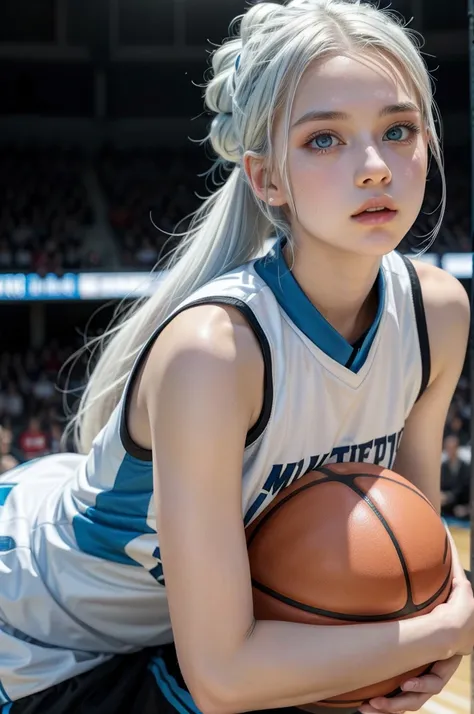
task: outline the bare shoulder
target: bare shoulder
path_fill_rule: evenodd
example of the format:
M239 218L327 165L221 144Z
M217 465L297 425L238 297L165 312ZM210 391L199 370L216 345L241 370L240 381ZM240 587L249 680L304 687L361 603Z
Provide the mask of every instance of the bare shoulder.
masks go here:
M446 360L451 360L453 356L464 359L470 323L470 306L469 297L465 289L459 281L449 273L437 267L421 261L413 261L420 280L431 349L433 366L435 370L438 365L441 369Z
M186 390L190 396L206 389L218 390L224 387L229 398L239 393L244 397L248 395L251 411L259 413L259 395L263 389L264 364L260 347L254 332L240 312L234 307L209 304L191 307L177 315L166 327L155 343L147 360L141 380L140 392L145 402L154 401L153 394L164 389L169 396L171 388Z
M469 318L469 298L467 292L458 279L446 271L426 262L418 260L413 260L422 287L424 300L425 304L446 309L456 308L463 314Z
M459 280L446 271L422 261L413 261L420 280L427 319L432 318L448 323L454 322L464 327L469 326L470 312L469 296Z
M155 363L163 363L165 355L176 359L180 357L202 360L211 359L239 367L261 361L261 352L253 330L237 308L225 305L206 304L192 307L179 313L162 332L151 353L151 368Z

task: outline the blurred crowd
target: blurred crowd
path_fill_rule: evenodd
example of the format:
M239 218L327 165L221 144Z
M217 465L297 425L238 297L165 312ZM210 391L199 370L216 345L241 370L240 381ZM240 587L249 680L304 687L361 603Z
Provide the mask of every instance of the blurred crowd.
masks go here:
M124 268L136 268L147 271L166 258L175 245L175 239L170 239L170 234L176 230L181 233L187 225L186 220L201 204L196 194L203 189L204 183L197 175L209 169L209 164L193 152L177 154L173 152L145 150L121 151L106 149L101 153L96 165L98 177L109 207L109 221L117 239L121 261Z
M78 152L58 149L18 148L1 148L0 153L0 189L4 198L0 207L0 272L18 271L23 272L35 272L42 275L52 272L61 274L67 271L90 267L94 262L94 256L84 250L84 232L92 225L94 218L83 179L84 163Z
M101 265L100 251L95 251L86 239L89 229L97 222L93 206L104 204L119 261L124 269L147 270L164 260L179 238L170 238L170 233L184 231L189 217L214 187L211 177L204 177L211 164L202 149L177 152L149 149L120 150L106 147L95 157L84 158L77 150L23 148L0 149L0 184L4 197L0 211L0 272L14 271L63 274L67 270L107 269L107 265ZM441 230L431 250L441 253L469 251L469 169L466 153L450 150L446 155L446 169L448 192L446 213ZM404 249L418 250L426 246L426 238L439 220L442 186L434 162L428 179L426 197L419 218L402 245Z
M73 407L81 389L86 371L86 352L74 361L78 345L61 346L54 339L40 351L30 349L23 353L3 351L0 356L0 474L13 466L44 455L74 449L70 438L63 438L66 416Z
M55 340L40 351L28 350L25 354L4 352L0 358L0 474L17 465L46 454L74 449L71 439L62 439L66 420L64 414L68 411L83 385L87 358L85 352L74 364L74 368L61 368L73 356L78 345L62 347ZM444 515L466 520L470 518L470 472L471 454L469 425L471 416L469 382L464 375L460 380L450 408L445 428L443 458L441 473L442 511Z
M447 517L451 516L460 519L470 519L470 486L471 452L470 426L471 414L471 401L469 380L463 375L460 380L450 407L445 427L443 450L443 460L441 470L441 495L442 513Z
M189 217L215 186L211 177L206 175L211 162L201 149L178 153L165 150L119 150L105 147L96 157L85 157L78 151L53 148L0 148L0 184L4 197L0 210L0 273L13 271L61 274L69 270L106 269L88 236L98 234L92 230L97 223L100 205L113 237L119 264L125 269L147 270L164 260L179 238L169 239L172 232L185 230ZM73 449L71 441L62 439L65 422L65 402L81 388L85 372L85 354L72 369L61 369L73 355L78 345L61 345L54 340L41 350L12 353L4 351L0 356L0 472L44 454ZM469 384L464 376L459 383L446 423L442 471L442 497L444 514L458 518L469 518L469 477L471 456L469 426L471 418ZM446 215L438 237L431 249L440 253L469 251L469 166L467 153L450 150L445 156L448 191ZM431 170L423 208L417 222L403 244L404 249L418 250L424 247L426 237L438 221L442 186L436 170Z
M443 254L447 252L471 252L470 231L470 169L468 152L451 149L445 153L446 197L446 208L441 228L435 242L430 250ZM440 216L440 206L443 190L436 165L433 161L428 177L426 194L421 213L412 231L412 246L416 249L422 248L422 237L430 233L436 225Z

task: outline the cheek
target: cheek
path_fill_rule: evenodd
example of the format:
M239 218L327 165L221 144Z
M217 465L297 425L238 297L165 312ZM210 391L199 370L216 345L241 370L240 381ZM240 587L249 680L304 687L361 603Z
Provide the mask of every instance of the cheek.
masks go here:
M302 152L293 156L288 166L293 195L297 200L297 204L306 211L310 210L314 212L320 206L326 205L329 198L333 201L338 188L341 184L340 177L340 167L335 159L328 157L317 157L308 152Z
M428 153L425 145L418 145L414 151L409 161L405 163L404 169L402 172L404 181L405 181L409 184L410 190L418 189L420 191L424 192L427 172Z

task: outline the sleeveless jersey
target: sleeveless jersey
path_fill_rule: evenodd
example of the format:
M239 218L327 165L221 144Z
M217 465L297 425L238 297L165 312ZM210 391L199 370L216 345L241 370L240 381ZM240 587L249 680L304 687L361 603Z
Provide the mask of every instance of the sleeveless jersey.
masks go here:
M155 517L151 452L133 443L127 429L127 408L133 380L162 329L181 311L203 303L230 304L241 311L259 341L264 361L264 400L260 417L248 434L244 453L242 514L245 524L257 516L280 490L310 470L329 462L364 461L392 467L407 416L429 380L429 346L420 287L413 264L396 252L384 257L377 281L379 308L372 327L356 345L349 345L311 304L289 271L278 246L271 253L213 280L184 301L150 338L138 358L118 406L94 442L90 455L63 454L44 457L5 474L0 480L0 704L16 700L88 670L114 655L173 641Z

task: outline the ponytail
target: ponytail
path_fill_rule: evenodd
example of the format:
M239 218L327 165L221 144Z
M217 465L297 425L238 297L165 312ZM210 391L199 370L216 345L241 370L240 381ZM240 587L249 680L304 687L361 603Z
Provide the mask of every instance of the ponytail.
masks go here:
M86 453L90 450L93 440L105 425L120 399L128 376L136 358L151 333L184 300L203 285L224 273L256 257L263 249L265 241L271 234L272 224L259 208L257 202L241 168L236 166L223 186L207 199L195 214L189 230L178 247L163 281L152 296L136 303L123 322L101 336L100 342L103 349L82 396L77 413L70 425L74 432L75 445L79 452Z

